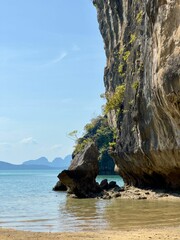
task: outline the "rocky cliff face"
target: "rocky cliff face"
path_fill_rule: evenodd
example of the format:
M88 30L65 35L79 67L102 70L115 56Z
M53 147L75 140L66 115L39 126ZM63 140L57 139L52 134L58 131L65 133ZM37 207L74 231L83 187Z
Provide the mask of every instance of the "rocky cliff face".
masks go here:
M100 31L104 40L107 63L105 68L104 79L107 101L109 101L115 93L118 86L124 86L123 99L119 105L119 109L111 108L108 113L109 124L117 129L118 135L116 148L113 154L116 165L116 169L123 178L126 184L143 187L150 186L173 188L180 188L180 67L180 47L179 43L180 35L180 0L94 0L93 2L97 10Z

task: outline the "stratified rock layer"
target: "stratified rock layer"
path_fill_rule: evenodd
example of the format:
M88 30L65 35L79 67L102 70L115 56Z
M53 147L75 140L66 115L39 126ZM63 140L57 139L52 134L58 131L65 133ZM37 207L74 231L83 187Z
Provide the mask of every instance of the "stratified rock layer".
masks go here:
M140 0L136 1L128 0L94 0L93 3L97 9L99 26L104 41L107 60L107 65L105 69L104 80L106 91L106 96L112 96L115 90L118 85L125 84L124 100L120 107L121 111L117 111L111 110L108 115L110 124L118 130L118 136L116 149L113 154L116 164L116 169L123 178L126 184L144 187L144 186L174 188L180 188L180 69L180 47L179 43L180 35L180 0Z
M82 151L76 155L74 157L68 170L65 170L61 172L58 176L58 177L63 184L67 187L69 192L75 194L77 197L82 198L89 197L93 197L93 194L99 192L100 188L96 182L96 177L98 173L98 155L99 155L98 151L96 147L92 142L85 147L83 151Z

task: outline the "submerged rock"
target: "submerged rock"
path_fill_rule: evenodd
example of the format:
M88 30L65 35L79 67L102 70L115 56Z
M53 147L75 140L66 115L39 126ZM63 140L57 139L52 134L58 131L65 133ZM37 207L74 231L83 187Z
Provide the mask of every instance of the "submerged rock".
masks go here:
M68 170L65 170L61 172L58 176L58 177L63 184L68 187L68 192L75 194L77 197L82 198L89 197L93 197L95 193L99 192L101 190L98 184L95 179L96 179L98 172L98 156L99 154L97 149L94 143L89 143L84 149L83 151L74 156L74 157Z

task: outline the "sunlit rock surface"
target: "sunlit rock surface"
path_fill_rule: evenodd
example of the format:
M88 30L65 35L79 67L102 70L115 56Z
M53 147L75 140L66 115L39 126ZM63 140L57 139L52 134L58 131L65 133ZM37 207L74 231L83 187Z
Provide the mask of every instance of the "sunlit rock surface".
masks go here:
M63 184L67 187L69 192L74 194L78 197L80 198L91 197L100 190L100 188L95 179L98 173L98 155L99 155L98 151L96 147L93 143L89 143L84 149L84 150L77 154L76 154L72 160L70 167L66 170L62 171L58 176L58 177Z
M115 90L118 85L125 84L124 100L120 107L120 111L111 110L108 115L110 125L117 129L118 133L116 148L113 154L116 164L116 169L123 178L126 184L144 187L148 186L155 187L173 188L180 189L180 76L180 45L179 41L180 37L180 0L140 0L136 1L128 0L94 0L93 3L97 10L99 26L104 42L107 59L104 76L104 82L106 90L106 96L112 96Z

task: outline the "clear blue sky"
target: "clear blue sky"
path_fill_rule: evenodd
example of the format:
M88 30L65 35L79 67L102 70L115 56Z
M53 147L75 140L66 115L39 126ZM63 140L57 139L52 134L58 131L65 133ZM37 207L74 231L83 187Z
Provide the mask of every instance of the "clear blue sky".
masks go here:
M23 161L40 157L45 156L51 161L56 157L62 157L72 153L74 142L66 135L73 130L78 130L80 135L82 134L84 125L89 122L91 118L95 117L101 113L101 106L103 102L99 95L104 92L103 77L105 58L102 39L99 32L96 14L96 11L90 0L8 0L0 0L0 95L0 160L15 163L20 163Z

